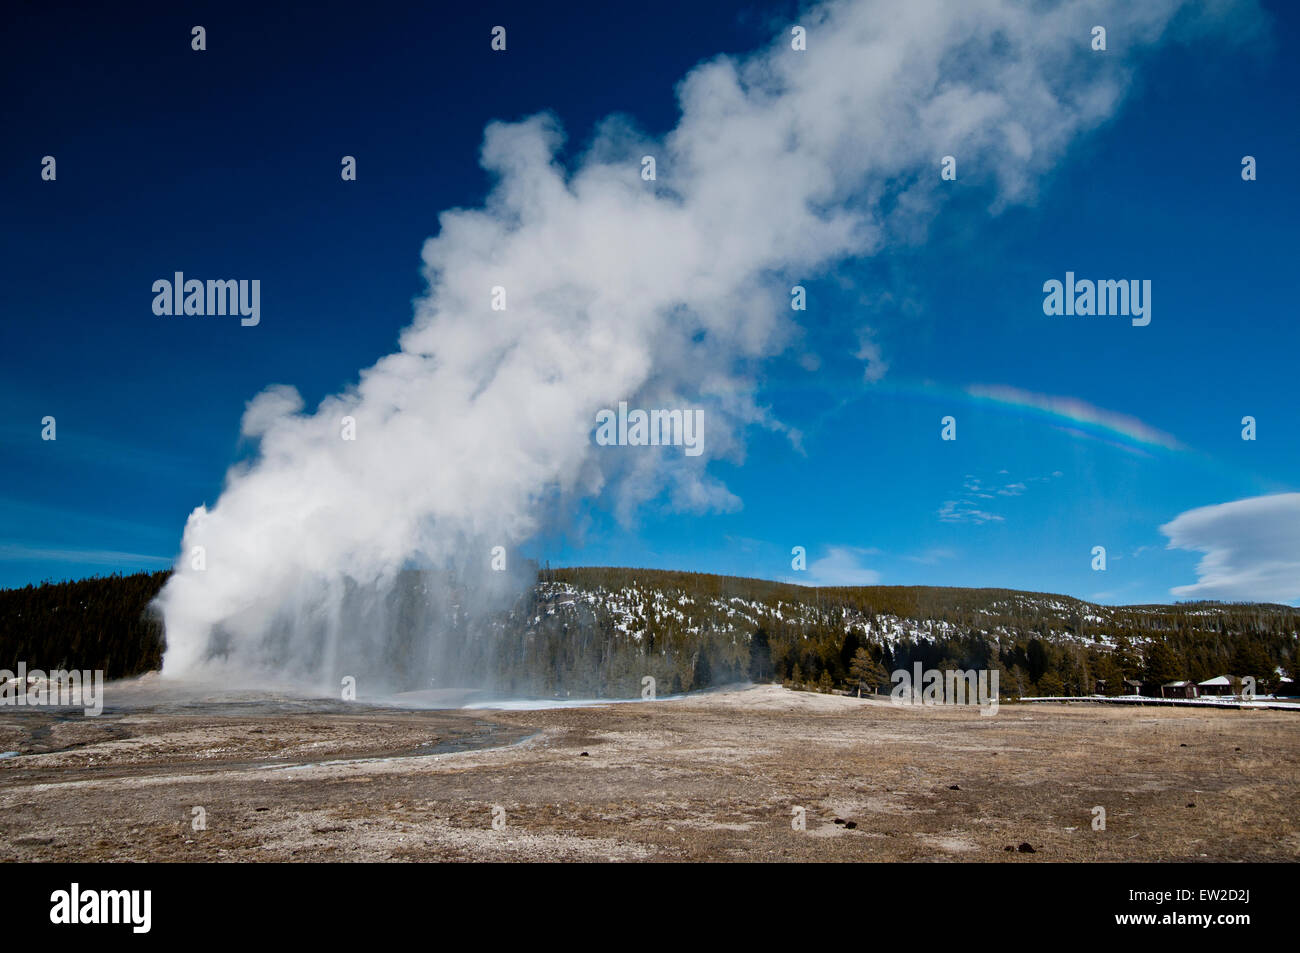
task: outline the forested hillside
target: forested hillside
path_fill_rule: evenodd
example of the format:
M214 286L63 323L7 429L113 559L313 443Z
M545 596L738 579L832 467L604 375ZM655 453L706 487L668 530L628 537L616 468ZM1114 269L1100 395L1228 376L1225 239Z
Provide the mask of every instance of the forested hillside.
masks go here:
M591 628L603 634L604 668L599 682L629 695L628 680L638 665L663 685L688 689L738 677L773 678L824 689L856 687L864 678L852 671L858 649L865 649L876 676L920 662L927 668L997 669L1004 693L1053 695L1123 693L1125 678L1159 682L1188 678L1198 681L1223 674L1252 675L1267 689L1277 686L1276 668L1295 673L1300 611L1282 605L1198 603L1111 608L1063 596L1014 590L923 587L812 588L752 579L617 568L579 568L542 571L530 626L551 656L566 657L562 649Z
M1121 694L1125 678L1152 681L1252 675L1265 691L1279 685L1276 669L1295 674L1300 611L1281 605L1197 603L1109 608L1062 596L1011 590L920 587L811 588L767 581L690 573L612 568L542 569L537 584L506 613L479 619L458 618L455 642L465 644L457 665L474 680L518 695L636 696L646 675L654 676L660 695L752 678L829 689L888 683L887 672L920 662L927 668L996 669L1005 694ZM0 667L102 668L111 679L160 667L164 635L147 607L167 578L166 572L101 578L0 591ZM429 589L420 573L404 573L392 598L407 604ZM402 632L401 640L420 644L419 632ZM394 617L416 619L419 613L403 612Z
M160 668L164 644L161 625L147 610L169 575L166 571L125 576L117 575L0 591L0 667L13 671L20 660L30 668L49 670L77 668L103 671L109 680Z

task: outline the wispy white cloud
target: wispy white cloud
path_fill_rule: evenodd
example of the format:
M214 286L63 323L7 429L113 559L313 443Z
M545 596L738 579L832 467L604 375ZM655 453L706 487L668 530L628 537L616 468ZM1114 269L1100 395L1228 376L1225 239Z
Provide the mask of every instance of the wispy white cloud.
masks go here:
M968 474L963 479L961 498L945 501L938 512L940 521L952 523L964 522L978 524L1005 521L1003 516L983 508L984 504L977 501L1021 496L1026 492L1028 483L1047 482L1062 475L1060 471L1054 471L1049 477L1030 477L1023 481L1009 482L998 485L985 485L981 478ZM1009 476L1008 470L998 470L998 476Z
M869 383L874 383L882 379L889 369L889 363L883 359L881 347L875 339L873 328L863 326L858 332L858 347L853 356L865 363L864 372L864 380Z
M142 536L165 540L169 549L175 544L175 531L174 527L103 516L81 507L54 506L15 498L0 497L0 526L15 527L25 524L32 524L56 527L75 527L82 532L89 528L106 531L118 535Z
M851 546L833 546L828 548L827 555L809 564L806 578L797 581L807 585L826 586L864 586L880 584L881 576L879 572L862 564L863 557L880 554L878 550Z
M1255 497L1188 510L1159 528L1169 539L1168 548L1204 552L1196 567L1197 583L1172 588L1171 593L1184 598L1279 602L1293 604L1300 600L1300 492Z
M918 554L903 556L905 560L927 566L935 565L942 561L955 559L957 555L956 551L943 547L935 547Z
M126 568L143 565L166 567L172 564L173 558L142 554L107 550L36 547L12 543L0 543L0 561L38 562L47 561L81 564L119 566Z
M968 522L978 524L1004 521L1004 517L998 514L979 509L972 500L950 500L944 502L939 511L939 519L944 522Z

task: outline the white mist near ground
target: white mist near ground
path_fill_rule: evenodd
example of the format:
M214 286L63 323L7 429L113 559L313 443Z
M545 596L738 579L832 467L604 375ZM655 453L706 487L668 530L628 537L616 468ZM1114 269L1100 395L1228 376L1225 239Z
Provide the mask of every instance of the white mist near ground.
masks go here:
M503 604L528 581L513 550L585 497L627 518L650 499L684 512L736 507L740 502L705 469L711 459L743 460L743 431L756 425L787 433L754 399L761 363L800 342L789 290L841 261L920 241L951 188L980 189L991 211L1033 198L1036 184L1078 136L1116 112L1139 49L1169 34L1179 2L1026 4L989 0L891 0L817 5L775 31L770 48L742 58L722 56L694 68L678 85L681 121L664 139L653 142L620 116L603 122L583 156L566 168L555 159L564 134L550 114L486 126L481 160L496 182L483 208L447 211L423 251L429 287L395 353L360 372L358 385L308 410L292 386L272 386L248 403L241 430L258 444L255 458L232 469L220 499L189 516L175 573L159 597L167 637L165 675L216 673L248 683L264 676L337 690L342 674L404 683L455 680L456 672L439 670L442 639L472 636L455 620ZM704 408L704 455L689 457L679 447L597 448L592 439L596 412L624 400L643 408ZM425 604L394 595L402 570L414 566L433 570ZM493 546L506 547L514 577L489 569ZM940 160L957 157L958 184L940 181ZM1092 26L1107 29L1108 51L1091 50ZM790 26L807 30L807 50L792 50ZM656 159L656 180L641 178L643 155ZM506 310L491 309L493 288L505 288ZM355 441L341 439L343 417L355 419ZM192 569L190 553L204 547L206 568Z

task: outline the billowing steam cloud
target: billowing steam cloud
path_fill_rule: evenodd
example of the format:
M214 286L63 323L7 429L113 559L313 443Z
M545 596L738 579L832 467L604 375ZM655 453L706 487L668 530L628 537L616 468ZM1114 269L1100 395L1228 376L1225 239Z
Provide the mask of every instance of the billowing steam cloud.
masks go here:
M554 159L563 133L550 115L487 126L481 161L498 179L483 209L445 212L423 252L430 287L397 351L361 373L358 386L308 412L292 387L272 387L249 403L241 428L260 445L256 459L233 469L218 503L190 515L176 572L159 598L167 632L166 674L195 674L220 663L251 679L260 670L337 687L339 674L398 666L408 675L437 662L419 646L390 644L395 606L385 596L404 567L423 566L455 581L422 625L434 641L467 600L488 597L490 548L524 542L573 500L594 496L625 514L659 495L678 509L729 507L738 501L705 470L711 457L741 458L746 427L781 428L753 400L759 364L796 340L789 288L846 258L876 254L890 243L919 241L941 200L940 158L956 156L962 188L985 186L993 208L1031 198L1036 181L1079 134L1103 122L1116 110L1136 48L1160 39L1179 5L1175 0L1050 5L984 0L891 0L877 3L826 3L802 14L808 49L793 51L788 30L767 50L742 59L722 57L695 68L680 84L681 123L661 142L650 141L621 118L605 122L583 159L567 170ZM688 458L677 448L614 449L593 446L594 414L622 400L635 407L703 407L705 454ZM1092 26L1108 30L1108 52L1090 49ZM657 180L642 180L640 159L656 156ZM506 289L506 311L489 307L495 286ZM341 439L342 418L355 418L356 440ZM193 570L191 552L204 547L206 568Z

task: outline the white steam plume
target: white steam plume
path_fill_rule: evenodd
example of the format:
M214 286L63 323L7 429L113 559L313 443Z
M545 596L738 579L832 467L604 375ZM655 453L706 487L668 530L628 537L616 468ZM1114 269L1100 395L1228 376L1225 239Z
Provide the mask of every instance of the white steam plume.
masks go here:
M178 568L159 598L167 635L166 674L198 674L215 664L337 685L341 667L386 659L383 593L404 566L419 565L484 577L490 548L526 541L565 501L601 495L624 515L662 492L675 508L733 507L739 501L705 471L709 458L742 458L741 431L754 424L781 429L753 400L758 365L794 340L789 287L846 258L875 254L889 242L917 241L941 199L939 159L957 156L960 181L986 185L994 208L1032 198L1035 183L1077 136L1115 112L1137 47L1159 41L1180 5L1176 0L1045 5L988 0L886 0L874 3L828 2L803 13L807 51L792 51L788 29L767 50L742 59L722 57L696 67L680 84L681 123L661 142L651 142L619 118L605 121L583 159L567 171L554 160L562 132L550 115L487 126L481 161L498 179L483 209L447 211L423 252L430 287L396 352L361 372L359 385L307 412L293 387L272 387L249 403L241 428L260 443L257 458L232 470L216 505L195 510L187 524ZM599 452L592 440L595 412L624 400L634 407L704 407L704 455L690 458L675 447ZM1090 50L1090 29L1099 23L1108 30L1108 52ZM656 156L658 181L642 181L640 156ZM492 287L506 288L507 311L490 310ZM339 438L344 415L356 418L356 441ZM207 568L193 571L188 554L201 544Z

